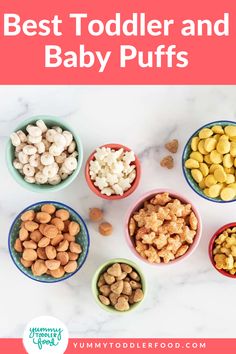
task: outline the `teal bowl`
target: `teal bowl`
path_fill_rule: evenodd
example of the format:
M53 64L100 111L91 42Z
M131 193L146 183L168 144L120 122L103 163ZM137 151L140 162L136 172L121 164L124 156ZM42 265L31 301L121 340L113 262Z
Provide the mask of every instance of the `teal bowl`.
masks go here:
M129 313L134 310L142 304L145 299L147 288L146 281L143 273L136 263L124 258L113 258L115 259L111 259L99 266L92 279L92 292L95 300L98 305L105 310L111 313L116 314L122 314ZM141 280L142 288L144 295L144 296L143 300L137 303L130 305L130 306L129 310L122 312L123 311L118 311L113 307L111 305L107 306L101 303L98 298L99 292L97 285L100 275L105 272L108 268L114 264L115 263L124 263L130 265L139 275Z
M41 119L45 122L48 127L51 127L56 125L62 128L62 129L70 131L72 133L77 146L78 156L78 164L76 170L66 179L62 181L57 185L51 185L47 184L41 185L35 184L31 184L25 181L23 176L21 175L19 171L14 168L13 163L15 158L14 153L14 147L12 144L10 139L8 140L6 148L6 159L8 168L10 172L13 177L19 184L25 188L30 191L37 192L53 192L61 190L70 185L74 181L78 174L81 168L83 159L83 148L81 140L75 131L65 122L56 117L45 115L41 115L37 116L34 116L24 121L16 127L15 131L19 130L23 130L25 132L27 124L34 124L37 120Z
M191 141L193 137L197 136L200 130L204 128L210 128L214 126L215 125L219 125L223 127L225 127L229 125L233 125L236 126L236 122L232 121L223 120L217 121L216 121L208 123L202 126L196 131L194 132L187 142L184 148L182 156L182 168L184 176L188 184L198 195L207 200L213 202L222 203L226 203L235 202L236 200L236 199L235 199L228 201L223 201L220 197L214 198L213 198L206 196L197 183L192 177L190 170L185 167L185 161L190 158L189 157L192 151L191 146Z
M18 269L25 275L31 279L39 282L46 283L51 283L60 282L65 280L69 278L79 271L85 262L88 255L90 243L89 233L86 225L84 221L80 215L76 211L70 207L62 203L54 201L42 201L31 205L26 208L20 213L17 216L13 222L10 229L8 239L8 246L11 258ZM52 204L58 209L62 208L67 210L70 214L70 219L79 223L81 228L80 233L76 237L76 241L80 244L82 248L82 252L79 257L77 261L78 267L75 272L66 274L62 277L57 279L45 274L41 276L34 276L30 268L26 268L22 265L20 261L21 255L15 251L14 246L15 241L18 236L21 222L20 218L23 213L28 210L40 211L42 204Z

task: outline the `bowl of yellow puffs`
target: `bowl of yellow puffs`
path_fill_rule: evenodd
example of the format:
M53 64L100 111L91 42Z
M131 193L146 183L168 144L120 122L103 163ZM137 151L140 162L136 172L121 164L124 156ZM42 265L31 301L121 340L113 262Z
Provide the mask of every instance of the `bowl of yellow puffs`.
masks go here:
M209 123L201 127L190 137L185 146L182 157L182 167L185 178L190 187L200 196L210 201L221 203L236 202L236 122L223 120L225 121L217 121Z
M225 276L232 278L236 278L236 221L225 225L215 232L215 233L211 239L209 245L209 256L212 264L215 269L220 273Z

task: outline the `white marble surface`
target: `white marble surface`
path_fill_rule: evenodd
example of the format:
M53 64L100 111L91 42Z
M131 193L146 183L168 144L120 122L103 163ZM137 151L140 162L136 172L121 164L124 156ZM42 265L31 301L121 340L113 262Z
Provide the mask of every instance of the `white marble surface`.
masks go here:
M7 87L0 87L1 100L0 105L0 159L1 169L0 180L1 184L0 207L1 222L0 251L0 337L20 337L27 322L34 317L41 315L53 315L62 320L68 327L71 337L234 337L236 309L235 303L236 289L235 281L223 277L214 270L209 262L207 250L208 242L213 232L223 224L235 220L235 204L219 205L208 202L197 196L187 185L182 174L180 160L183 145L191 133L202 124L217 119L236 119L236 87L184 86L125 87L121 86L105 87L29 86ZM64 191L48 195L29 192L19 187L9 174L5 162L5 145L8 135L20 121L33 115L45 113L57 115L74 125L83 142L85 151L84 162L94 147L107 142L118 142L132 147L141 158L143 174L139 189L131 196L124 201L105 202L92 194L86 185L82 171L74 183ZM113 257L125 257L139 262L129 249L124 238L124 217L128 207L144 192L161 186L179 190L197 204L203 220L203 233L199 247L191 257L182 263L171 267L159 268L140 263L148 282L148 292L146 300L139 309L131 314L118 316L109 314L100 309L94 301L90 289L91 277L99 264ZM12 262L7 249L8 230L15 215L30 203L46 199L50 199L64 202L75 208L86 218L89 207L96 206L104 208L108 220L114 224L114 234L109 238L104 238L99 235L95 225L88 223L91 239L91 247L88 259L81 271L68 281L52 285L34 282L21 274ZM176 168L170 171L160 168L159 161L164 152L163 143L170 138L179 138L180 148L176 158Z

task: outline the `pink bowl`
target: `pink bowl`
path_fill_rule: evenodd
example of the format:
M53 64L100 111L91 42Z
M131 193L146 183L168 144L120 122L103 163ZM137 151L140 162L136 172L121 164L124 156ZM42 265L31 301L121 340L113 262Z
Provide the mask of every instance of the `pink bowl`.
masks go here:
M139 184L141 175L141 167L140 162L137 156L135 154L135 160L133 164L135 164L136 168L136 177L131 186L123 195L113 195L109 196L102 194L99 188L95 186L93 182L90 177L89 170L90 161L94 159L94 154L96 153L96 149L89 157L86 163L85 170L85 177L88 185L91 190L98 196L104 199L111 200L119 200L127 197L133 193L135 191ZM124 151L131 151L131 149L123 145L113 143L115 144L107 144L100 146L100 148L105 147L110 148L116 150L118 150L123 147Z
M148 192L141 196L129 210L126 217L125 224L125 231L126 239L131 250L139 259L150 265L159 266L166 266L178 263L189 257L194 251L197 247L199 243L202 231L202 223L201 218L195 206L187 198L182 195L177 193L174 191L167 189L157 189ZM194 239L193 244L191 244L187 252L182 256L165 264L164 262L160 263L151 263L139 255L135 248L131 238L129 234L129 230L128 225L129 225L129 221L134 212L140 209L143 205L145 200L149 200L157 194L160 193L165 193L165 192L169 193L171 197L177 198L182 202L192 205L192 209L196 216L198 221L198 227L197 232Z
M216 265L214 260L213 251L215 240L223 231L229 228L236 227L236 222L232 222L232 223L227 224L223 226L215 232L215 233L211 239L209 243L209 247L208 250L210 259L213 266L218 272L227 277L232 278L236 278L236 275L233 275L224 270L216 268Z

